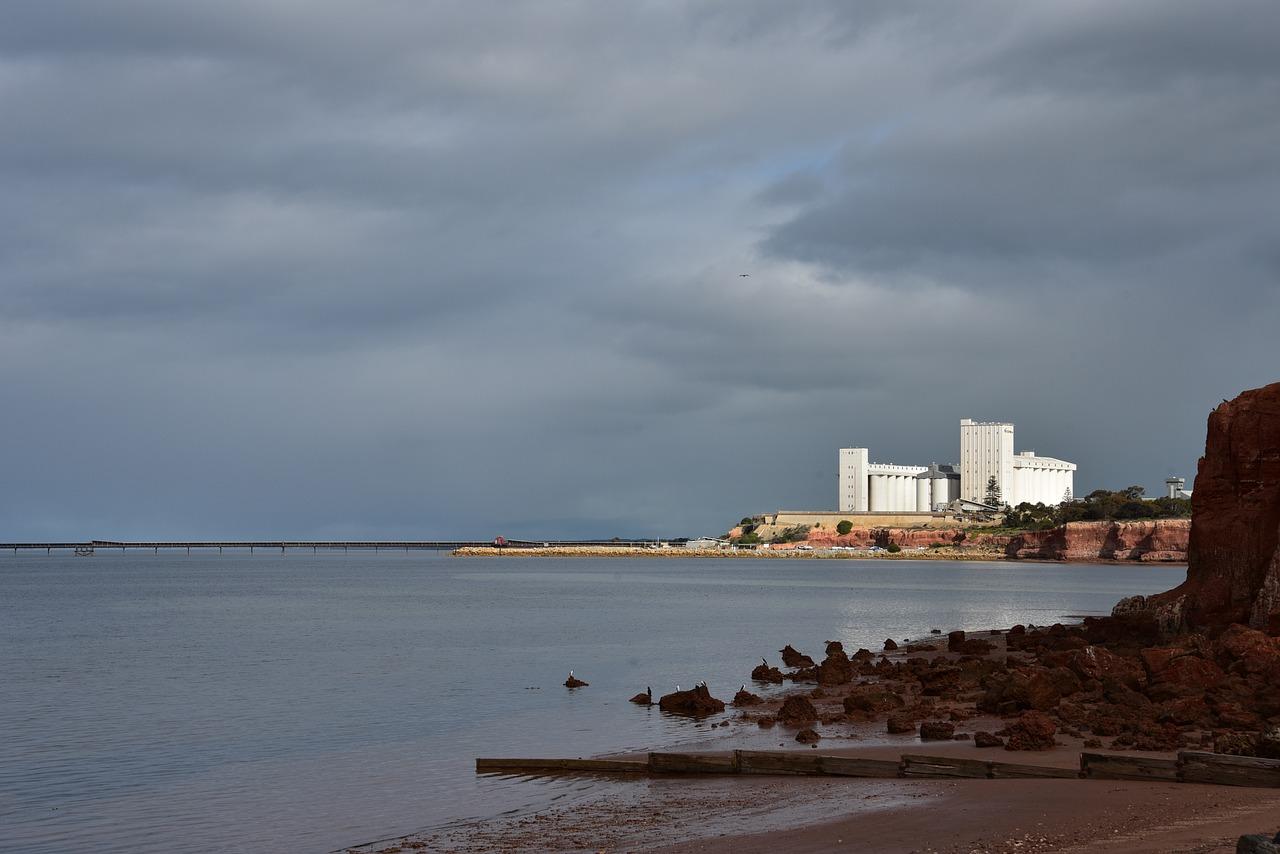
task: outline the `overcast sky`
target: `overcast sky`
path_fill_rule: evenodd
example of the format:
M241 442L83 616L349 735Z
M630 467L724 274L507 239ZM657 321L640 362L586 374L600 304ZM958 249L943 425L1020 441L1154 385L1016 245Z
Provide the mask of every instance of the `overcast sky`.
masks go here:
M719 533L740 516L782 508L835 507L837 447L869 446L873 460L909 464L956 460L959 418L1016 421L1018 446L1078 463L1076 493L1193 475L1209 410L1222 399L1280 377L1280 3L1081 2L442 2L6 0L0 37L0 538L580 536Z

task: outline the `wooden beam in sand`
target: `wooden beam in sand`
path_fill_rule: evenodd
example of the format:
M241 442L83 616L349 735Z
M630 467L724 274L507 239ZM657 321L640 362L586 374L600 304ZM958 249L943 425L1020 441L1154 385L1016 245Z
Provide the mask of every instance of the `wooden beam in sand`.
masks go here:
M874 778L895 778L901 776L901 762L897 760L870 759L840 756L817 755L823 775Z
M1141 757L1115 754L1103 754L1082 752L1080 758L1082 775L1089 778L1104 779L1145 780L1171 782L1177 782L1179 778L1177 760Z
M1178 753L1179 777L1184 782L1237 786L1280 788L1280 760L1247 757L1190 751Z
M989 763L985 761L948 757L905 754L902 758L902 775L908 777L949 778L988 778L990 773Z
M725 755L670 753L656 753L652 752L648 754L649 771L656 773L734 774L738 773L737 757L733 754Z
M649 771L649 762L642 760L575 759L552 758L476 758L476 773L503 772L544 773L644 773Z
M822 756L811 753L803 753L796 751L762 751L738 750L735 753L739 772L743 774L792 775L823 775Z
M1002 779L1019 778L1023 779L1038 778L1067 779L1076 779L1081 776L1080 772L1073 768L1060 768L993 761L989 763L990 775L993 779Z

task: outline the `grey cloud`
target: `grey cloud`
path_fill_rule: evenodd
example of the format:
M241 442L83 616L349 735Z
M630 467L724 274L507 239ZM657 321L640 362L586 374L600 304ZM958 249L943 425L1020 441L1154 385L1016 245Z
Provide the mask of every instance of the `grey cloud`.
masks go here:
M1243 388L1275 379L1277 159L1275 12L1269 4L799 4L385 3L132 3L9 3L0 37L0 352L1 538L34 536L283 535L449 536L708 533L749 511L832 502L834 448L857 442L890 462L953 458L958 417L1015 419L1023 445L1080 462L1079 488L1160 482L1171 468L1190 475L1209 406Z

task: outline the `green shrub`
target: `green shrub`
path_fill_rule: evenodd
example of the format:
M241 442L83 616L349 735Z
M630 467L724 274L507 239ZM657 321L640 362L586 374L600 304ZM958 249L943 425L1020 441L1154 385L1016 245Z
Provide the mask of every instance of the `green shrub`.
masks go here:
M777 543L786 543L799 542L807 539L811 527L807 525L797 525L784 529L773 538L772 542Z
M841 520L838 524L836 528L838 535L845 535L849 534L853 526L851 521L847 520Z
M901 551L901 547L895 543L891 543L886 547L886 551L890 553L898 553Z

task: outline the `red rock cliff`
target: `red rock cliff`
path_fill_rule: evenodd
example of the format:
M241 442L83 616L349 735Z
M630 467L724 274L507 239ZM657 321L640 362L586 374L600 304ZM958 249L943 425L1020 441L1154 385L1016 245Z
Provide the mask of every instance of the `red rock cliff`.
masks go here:
M1088 522L1073 522L1050 530L1030 532L1013 537L1006 548L1006 556L1016 559L1087 560L1105 559L1149 561L1183 561L1187 559L1188 541L1191 524L1187 519L1163 519L1146 521Z
M1280 382L1265 387L1244 392L1240 396L1217 407L1209 416L1205 453L1200 460L1192 498L1193 507L1187 579L1181 586L1143 601L1138 596L1117 605L1116 614L1137 610L1152 611L1163 626L1170 629L1218 629L1234 622L1280 634Z

